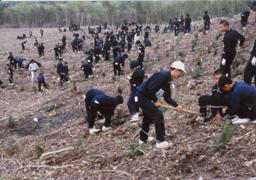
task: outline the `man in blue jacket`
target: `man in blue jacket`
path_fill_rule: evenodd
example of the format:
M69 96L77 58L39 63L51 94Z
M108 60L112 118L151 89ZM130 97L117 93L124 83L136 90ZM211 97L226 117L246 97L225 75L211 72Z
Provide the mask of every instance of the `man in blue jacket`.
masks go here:
M239 116L239 118L248 118L253 121L256 117L256 88L252 87L245 83L239 82L233 82L230 78L226 77L221 77L218 84L220 89L226 93L225 99L228 104L228 109L222 111L226 114Z
M156 141L157 139L156 146L158 148L166 148L171 145L165 140L165 129L163 113L158 109L154 103L156 103L159 97L163 95L165 101L169 104L175 107L175 110L181 112L183 109L172 99L171 95L170 82L174 79L179 78L185 72L185 64L180 61L174 61L169 70L159 72L154 74L146 81L136 88L137 91L135 95L139 106L142 110L143 114L143 118L141 130L139 143L141 144L146 142L148 138L149 127L152 122L155 126L156 136Z
M115 58L113 64L114 72L114 76L118 75L119 77L121 74L121 64L123 68L124 67L125 61L128 57L128 55L126 54L123 55L121 55Z
M85 99L85 104L87 112L88 118L87 118L89 129L89 134L93 134L99 131L99 129L94 128L95 119L97 115L97 112L99 112L104 116L105 120L104 124L102 128L102 131L107 131L111 129L110 122L111 118L114 113L115 110L118 105L123 103L123 98L122 96L118 96L114 97L108 96L102 91L95 89L90 89L90 90L86 92Z

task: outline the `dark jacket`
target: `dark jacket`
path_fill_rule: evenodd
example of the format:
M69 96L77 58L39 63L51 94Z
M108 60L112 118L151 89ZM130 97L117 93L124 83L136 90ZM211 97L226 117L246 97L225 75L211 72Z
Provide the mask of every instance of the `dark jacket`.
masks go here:
M137 87L143 83L144 79L145 73L143 69L143 68L140 67L136 69L133 73L130 80L129 80L131 87L131 91L133 91Z
M115 97L107 96L106 94L96 95L91 101L91 104L94 109L95 107L95 110L99 111L103 114L105 115L107 114L111 115L114 114L114 111L118 104L118 102L116 98Z
M104 95L106 94L102 91L94 88L91 88L91 89L86 92L85 91L86 101L91 102L94 97L98 95Z
M149 99L155 102L156 102L158 98L156 96L161 90L165 92L164 93L163 96L165 101L169 104L175 107L179 106L178 105L172 98L171 96L170 81L172 80L170 76L170 71L162 71L152 75L151 77L139 86L136 89L142 94Z
M114 60L114 64L116 65L120 65L120 63L123 67L124 66L125 60L125 59L124 55L123 55L116 57Z
M243 106L243 107L247 107L249 109L256 108L256 89L245 83L239 82L235 82L232 91L225 97L228 101L228 105L229 109L227 110L227 114L233 115L238 113L239 112L239 108Z
M63 64L62 63L58 63L57 68L57 72L60 76L60 74L64 74L65 73L65 69Z
M236 47L239 40L240 42L240 46L244 46L243 45L245 41L245 37L239 33L235 30L230 29L229 31L225 32L223 40L224 46L223 54L223 58L228 58L229 55L232 54L236 53Z

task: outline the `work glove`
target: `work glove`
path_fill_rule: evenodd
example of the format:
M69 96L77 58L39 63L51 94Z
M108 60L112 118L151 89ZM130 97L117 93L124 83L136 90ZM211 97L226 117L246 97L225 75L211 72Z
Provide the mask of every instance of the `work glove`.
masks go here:
M226 64L226 59L224 58L222 58L221 63L222 66L225 66Z
M252 66L256 66L256 57L254 56L251 61Z

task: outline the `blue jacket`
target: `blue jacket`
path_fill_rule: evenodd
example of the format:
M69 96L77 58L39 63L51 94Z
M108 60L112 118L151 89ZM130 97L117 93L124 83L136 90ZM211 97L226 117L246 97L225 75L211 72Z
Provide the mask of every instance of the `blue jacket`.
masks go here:
M117 65L121 65L120 64L123 66L124 66L125 60L124 55L120 55L122 56L119 56L114 59L114 63ZM116 64L117 63L119 64Z
M92 88L85 93L86 97L86 99L88 102L92 102L91 101L95 96L100 95L104 95L106 94L102 91L94 88Z
M224 98L228 100L228 105L229 109L227 110L227 114L229 114L233 115L238 113L240 107L243 106L248 108L249 109L255 108L256 106L256 89L245 83L239 82L235 82L232 91Z
M108 96L105 94L100 94L102 95L98 95L94 97L91 101L91 106L95 108L95 110L99 111L103 114L105 115L107 114L111 115L114 114L114 111L118 104L118 102L116 98L114 97Z
M154 74L147 80L139 86L136 89L146 97L151 100L155 102L156 102L158 98L156 96L161 90L165 92L164 93L163 96L165 101L169 104L175 107L179 106L178 105L172 98L171 96L170 81L172 80L170 75L170 71L162 71Z

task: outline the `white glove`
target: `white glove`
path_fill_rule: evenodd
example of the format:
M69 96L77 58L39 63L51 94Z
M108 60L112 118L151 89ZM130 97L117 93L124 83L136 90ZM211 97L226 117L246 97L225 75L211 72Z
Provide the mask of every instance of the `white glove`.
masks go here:
M252 66L256 66L256 57L254 56L251 61Z
M221 61L221 65L224 66L226 65L226 59L224 57Z

